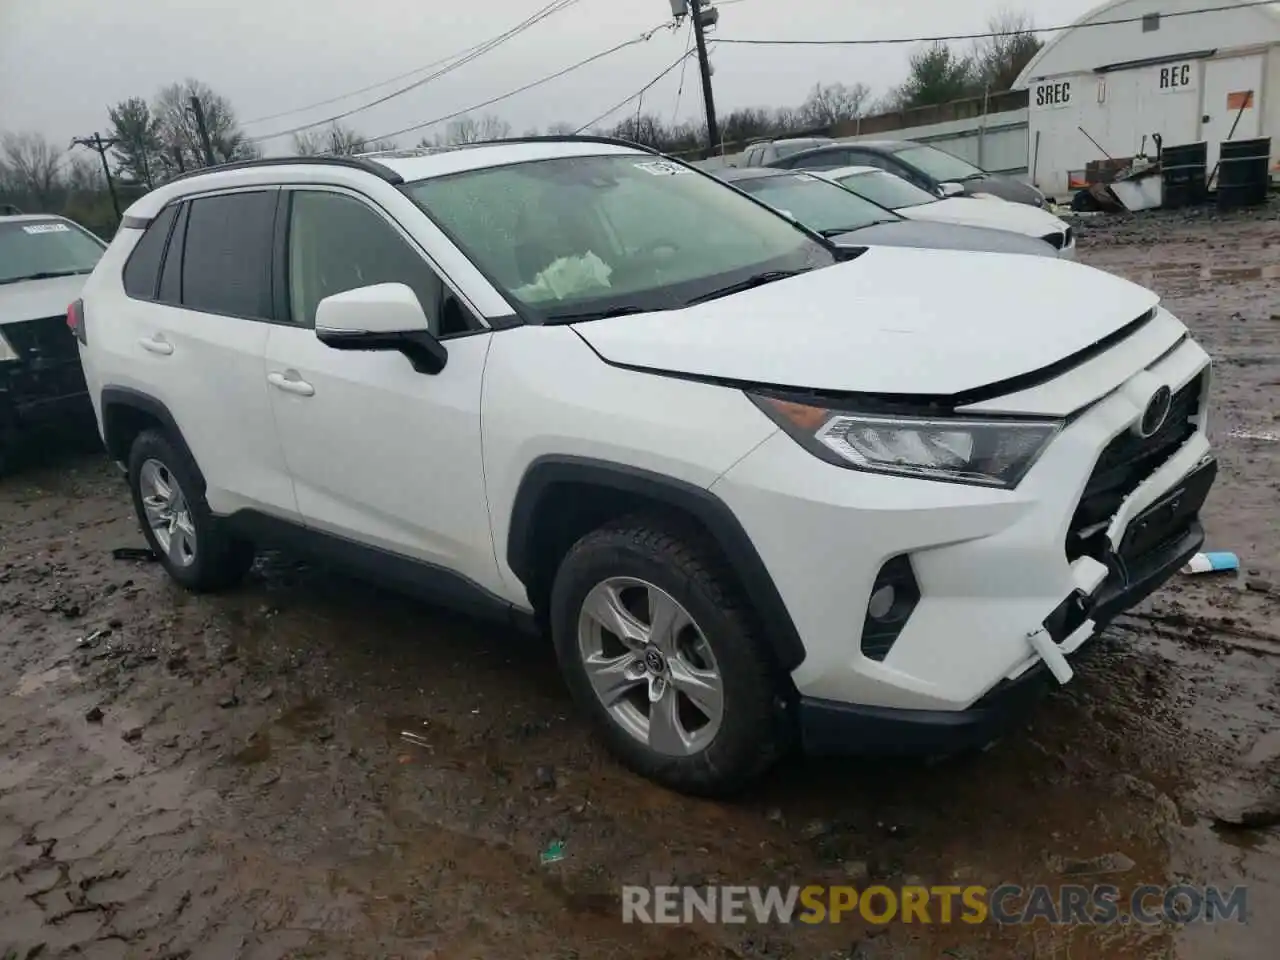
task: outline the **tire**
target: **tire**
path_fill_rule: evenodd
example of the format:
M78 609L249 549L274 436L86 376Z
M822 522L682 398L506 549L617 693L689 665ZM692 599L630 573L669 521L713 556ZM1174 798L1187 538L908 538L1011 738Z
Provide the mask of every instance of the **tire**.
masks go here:
M561 668L576 703L588 714L611 752L629 769L679 792L701 796L725 796L738 792L781 757L790 740L780 674L762 639L752 610L713 543L699 530L660 516L628 517L587 534L572 547L557 570L549 605L552 634ZM665 623L672 616L680 630L652 632L654 610ZM617 687L599 695L596 687L611 684ZM711 677L719 679L719 697L714 694ZM615 624L614 631L601 628L605 619ZM631 619L617 619L619 606ZM652 717L662 708L657 726Z
M252 544L228 535L211 513L197 479L197 472L189 458L160 430L145 430L133 441L128 462L128 480L136 513L148 544L171 577L183 587L196 592L211 592L231 587L241 580L253 562L254 549ZM176 494L166 502L157 492L166 487ZM157 528L161 516L169 517L167 530Z

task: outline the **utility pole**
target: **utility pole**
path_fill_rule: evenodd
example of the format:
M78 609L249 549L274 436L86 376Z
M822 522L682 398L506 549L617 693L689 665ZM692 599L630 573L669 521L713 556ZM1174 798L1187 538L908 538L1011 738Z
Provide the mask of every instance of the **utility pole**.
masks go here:
M711 70L707 50L704 28L708 25L713 25L718 21L719 11L714 8L704 8L704 0L688 0L691 10L692 22L699 61L710 150L710 154L714 155L720 147L719 136L711 78Z
M190 98L191 109L195 119L202 144L207 166L214 166L216 163L202 105L197 95Z
M84 146L94 150L99 154L103 170L108 187L117 223L121 221L121 213L114 181L105 153L119 142L114 138L103 139L96 131L92 137L72 138L72 145Z

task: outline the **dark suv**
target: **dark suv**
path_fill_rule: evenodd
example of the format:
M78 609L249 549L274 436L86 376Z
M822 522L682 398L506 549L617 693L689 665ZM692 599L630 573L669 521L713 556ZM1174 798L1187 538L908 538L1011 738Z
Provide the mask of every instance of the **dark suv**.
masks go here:
M1043 207L1046 199L1038 189L1011 177L985 171L969 162L930 145L909 141L834 141L767 162L763 165L788 169L833 169L849 166L877 167L902 178L939 197L966 195L990 195L1009 201Z

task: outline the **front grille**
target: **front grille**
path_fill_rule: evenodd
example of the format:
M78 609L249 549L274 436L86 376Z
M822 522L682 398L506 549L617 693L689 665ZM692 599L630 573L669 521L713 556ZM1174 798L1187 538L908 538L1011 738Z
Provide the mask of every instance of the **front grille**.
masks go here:
M42 360L53 361L79 360L77 341L67 325L65 315L3 325L3 335L24 362L32 364Z
M1103 560L1101 554L1106 526L1129 494L1166 461L1196 432L1204 379L1201 375L1177 392L1172 399L1170 410L1162 427L1150 437L1142 438L1127 430L1115 437L1102 452L1089 479L1069 527L1066 542L1066 551L1069 562L1088 554Z

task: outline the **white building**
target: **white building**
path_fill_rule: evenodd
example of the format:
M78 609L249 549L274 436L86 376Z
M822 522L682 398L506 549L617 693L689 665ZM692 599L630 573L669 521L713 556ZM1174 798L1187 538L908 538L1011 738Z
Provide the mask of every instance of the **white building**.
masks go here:
M1145 134L1147 155L1154 157L1153 133L1161 134L1165 147L1206 141L1210 171L1216 165L1221 141L1271 136L1272 173L1280 156L1280 3L1249 5L1248 0L1109 0L1077 21L1071 29L1055 35L1021 73L1014 88L1029 90L1030 120L1028 143L1029 178L1050 196L1064 198L1073 190L1070 174L1084 171L1087 162L1106 159L1090 137L1113 158L1130 157L1139 153ZM1234 4L1239 8L1179 16L1186 11ZM1128 21L1091 27L1105 21Z

